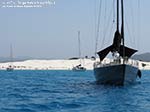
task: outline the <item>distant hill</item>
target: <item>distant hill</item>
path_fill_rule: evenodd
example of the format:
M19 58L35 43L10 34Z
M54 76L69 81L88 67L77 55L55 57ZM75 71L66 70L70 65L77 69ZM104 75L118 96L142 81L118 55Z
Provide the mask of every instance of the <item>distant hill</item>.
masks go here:
M143 61L150 62L150 52L148 53L139 54L132 56L132 59L140 60ZM12 61L22 61L36 59L42 59L49 60L53 58L40 58L26 57L17 57L12 59L14 60ZM1 63L4 62L10 62L11 61L10 57L0 57L0 61ZM74 58L69 58L70 60L74 59L78 59L78 57L72 57Z
M138 60L149 62L150 62L150 53L144 53L142 54L135 55L131 58Z
M18 58L13 58L13 61L26 61L24 60L34 59L30 57L16 57ZM10 58L11 57L0 57L0 62L8 62L12 61Z
M40 58L35 57L37 58L33 57L35 58L32 57L24 56L19 56L21 57L17 57L13 58L14 63L15 62L18 61L16 62L20 61L33 60L33 59L36 60L52 60L53 59L54 60L56 58L43 58L42 57ZM0 63L9 62L11 61L10 57L0 57Z

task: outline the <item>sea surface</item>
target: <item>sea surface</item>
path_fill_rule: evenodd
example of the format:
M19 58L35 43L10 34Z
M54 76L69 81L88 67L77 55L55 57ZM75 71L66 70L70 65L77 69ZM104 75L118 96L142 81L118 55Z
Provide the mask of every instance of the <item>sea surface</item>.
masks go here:
M150 112L150 71L142 71L142 79L137 81L137 83L133 85L123 87L109 86L98 85L95 83L95 79L93 75L93 71L80 72L66 71L16 71L10 72L4 71L0 71L0 112Z

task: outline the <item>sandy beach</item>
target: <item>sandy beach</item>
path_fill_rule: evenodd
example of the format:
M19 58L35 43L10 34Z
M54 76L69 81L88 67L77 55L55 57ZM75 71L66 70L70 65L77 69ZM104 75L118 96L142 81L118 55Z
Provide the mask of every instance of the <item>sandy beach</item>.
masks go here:
M15 62L11 63L11 62L4 63L0 63L0 68L1 70L5 70L10 64L14 66L14 69L19 70L70 70L75 66L80 64L80 60L76 59L78 60L28 60L19 62ZM93 69L93 65L94 61L90 59L84 59L81 61L82 65L86 67L86 69L90 70Z

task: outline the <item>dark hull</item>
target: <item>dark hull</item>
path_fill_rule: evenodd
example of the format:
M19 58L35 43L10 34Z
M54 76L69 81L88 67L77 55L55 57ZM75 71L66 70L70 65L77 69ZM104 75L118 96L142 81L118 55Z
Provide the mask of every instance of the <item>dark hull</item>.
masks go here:
M130 84L135 82L138 75L138 70L139 72L138 68L132 66L130 65L123 64L119 65L114 65L103 67L94 68L94 73L96 80L97 83L100 84L118 85L123 85Z
M13 71L15 69L11 68L8 68L5 70L9 71Z
M78 72L79 70L79 72L83 71L83 72L87 70L85 68L81 69L79 69L73 68L72 70L76 72L77 71Z

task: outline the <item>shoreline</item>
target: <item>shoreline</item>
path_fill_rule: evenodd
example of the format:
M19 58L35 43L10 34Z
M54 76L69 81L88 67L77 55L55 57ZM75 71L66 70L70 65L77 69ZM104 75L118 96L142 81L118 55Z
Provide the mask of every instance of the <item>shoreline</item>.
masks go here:
M74 68L75 66L80 64L80 59L72 60L65 60L61 59L63 60L30 60L15 62L10 62L0 63L0 70L6 70L6 68L10 65L14 66L14 70L72 70L73 66ZM93 65L95 61L99 61L98 57L96 60L88 59L81 59L81 64L88 70L93 70ZM139 63L139 69L142 70L150 70L150 62L146 62L138 61ZM110 59L105 59L105 63L106 62L110 61Z

